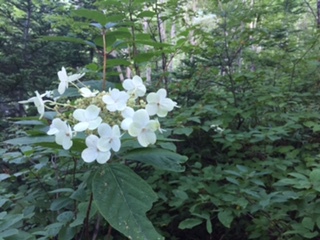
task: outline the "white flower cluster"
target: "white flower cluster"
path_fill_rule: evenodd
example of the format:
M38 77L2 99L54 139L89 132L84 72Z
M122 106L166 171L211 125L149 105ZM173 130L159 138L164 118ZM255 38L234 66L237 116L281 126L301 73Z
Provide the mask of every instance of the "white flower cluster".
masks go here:
M88 136L86 137L85 142L87 147L81 152L82 159L86 162L91 162L96 161L101 164L105 163L111 158L111 149L115 152L119 151L121 144L120 138L124 134L119 130L127 131L132 137L136 137L140 145L145 147L156 142L156 135L155 133L158 129L161 133L160 122L156 119L150 119L152 116L165 117L169 111L176 107L177 103L166 97L167 93L165 89L160 89L156 92L149 93L146 98L146 102L143 108L135 109L129 105L130 102L137 102L139 98L145 96L146 92L146 87L139 76L135 76L131 79L127 79L123 81L122 86L127 91L121 91L117 89L109 89L108 93L102 92L102 97L103 107L96 106L95 104L91 104L84 109L78 108L72 112L73 120L77 122L72 128L65 119L58 118L54 118L47 133L49 135L55 135L55 141L66 150L70 149L73 143L72 138L79 132L86 132ZM58 89L59 94L63 94L68 87L69 83L79 80L84 74L78 74L68 75L65 68L62 66L62 70L57 73L60 81ZM36 96L24 101L18 103L34 103L37 109L41 119L44 115L46 101L55 104L57 103L42 98L48 94L46 93L41 95L36 91ZM110 114L116 113L117 111L122 118L120 124L114 124L110 126L111 123L104 122L103 116ZM98 98L99 92L97 91L92 92L89 88L83 87L78 90L84 99Z

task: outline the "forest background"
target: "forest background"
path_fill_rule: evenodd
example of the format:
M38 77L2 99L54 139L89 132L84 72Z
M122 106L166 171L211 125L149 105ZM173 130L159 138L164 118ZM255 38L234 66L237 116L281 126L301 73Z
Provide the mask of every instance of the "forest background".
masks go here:
M37 141L39 124L36 109L31 106L27 108L17 102L33 96L35 90L55 89L58 82L57 73L63 65L72 73L84 68L86 81L100 81L103 76L104 57L106 57L107 80L111 87L119 87L124 79L139 74L151 90L163 87L179 106L160 124L172 142L160 141L154 154L161 154L163 149L168 150L175 161L188 158L180 169L177 165L157 168L146 163L130 163L129 167L151 186L157 198L147 216L155 229L154 240L161 236L166 239L320 239L320 129L319 116L320 60L319 53L320 3L315 0L202 0L196 1L174 0L127 0L119 1L53 0L0 0L0 114L1 118L0 179L0 239L127 239L129 235L106 220L104 214L94 206L89 183L92 169L49 144ZM49 122L41 120L41 124L48 126Z

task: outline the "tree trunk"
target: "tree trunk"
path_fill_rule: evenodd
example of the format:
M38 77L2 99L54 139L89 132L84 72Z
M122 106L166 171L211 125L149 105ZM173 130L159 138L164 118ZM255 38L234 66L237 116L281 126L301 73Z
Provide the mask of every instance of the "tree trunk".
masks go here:
M318 0L317 3L317 27L320 28L320 0Z

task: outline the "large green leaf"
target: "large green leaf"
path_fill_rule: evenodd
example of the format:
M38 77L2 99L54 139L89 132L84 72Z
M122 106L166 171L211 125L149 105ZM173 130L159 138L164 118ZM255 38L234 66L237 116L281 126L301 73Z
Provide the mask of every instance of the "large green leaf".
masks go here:
M48 142L54 142L54 137L52 136L39 136L35 137L23 137L11 139L4 141L5 143L15 145L23 145L32 144Z
M219 220L225 227L230 228L232 222L234 217L233 216L231 211L229 210L223 210L218 213L218 218Z
M157 195L153 191L151 187L141 178L129 168L127 166L119 164L107 164L99 170L93 178L92 185L94 201L99 211L112 227L131 239L138 240L142 239L145 240L153 239L151 240L163 239L154 228L152 224L147 218L145 214L152 207L152 203L157 199Z
M168 150L156 148L139 148L141 149L136 149L128 152L122 157L129 160L139 161L148 164L152 165L157 168L176 172L180 172L184 171L184 167L179 164L186 162L187 158L187 157L170 151Z
M85 9L76 9L78 10L73 10L72 13L74 16L87 18L87 19L95 21L101 24L101 25L105 25L107 23L107 19L105 15L104 15L102 11L93 10Z

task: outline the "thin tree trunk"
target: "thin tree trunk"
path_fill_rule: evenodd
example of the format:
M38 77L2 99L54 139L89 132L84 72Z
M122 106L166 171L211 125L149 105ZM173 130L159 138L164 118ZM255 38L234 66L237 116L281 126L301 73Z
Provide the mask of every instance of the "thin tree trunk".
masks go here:
M157 17L158 32L159 38L159 42L162 43L166 40L165 24L162 20L161 17L161 13L158 12L159 10L156 5ZM165 88L168 89L168 78L166 74L167 70L167 57L163 51L161 56L162 58L161 62L162 66L162 72L163 74L162 79L165 85ZM165 0L160 0L160 3L163 3L164 1ZM161 48L160 48L161 50L163 49Z
M318 0L317 3L317 27L320 28L320 0Z
M146 82L147 84L151 84L151 78L152 70L150 65L148 64L146 67ZM143 24L143 29L144 33L148 33L148 26L149 24L147 20L148 19L144 19ZM144 51L147 52L148 52L149 48L146 44L144 47ZM149 8L145 7L145 11L146 10Z
M32 8L32 4L31 0L27 0L26 5L26 15L27 13L26 19L24 25L24 32L23 36L24 42L24 49L23 58L26 63L27 63L30 57L29 55L29 51L28 49L30 38L29 34L31 26L31 22Z

